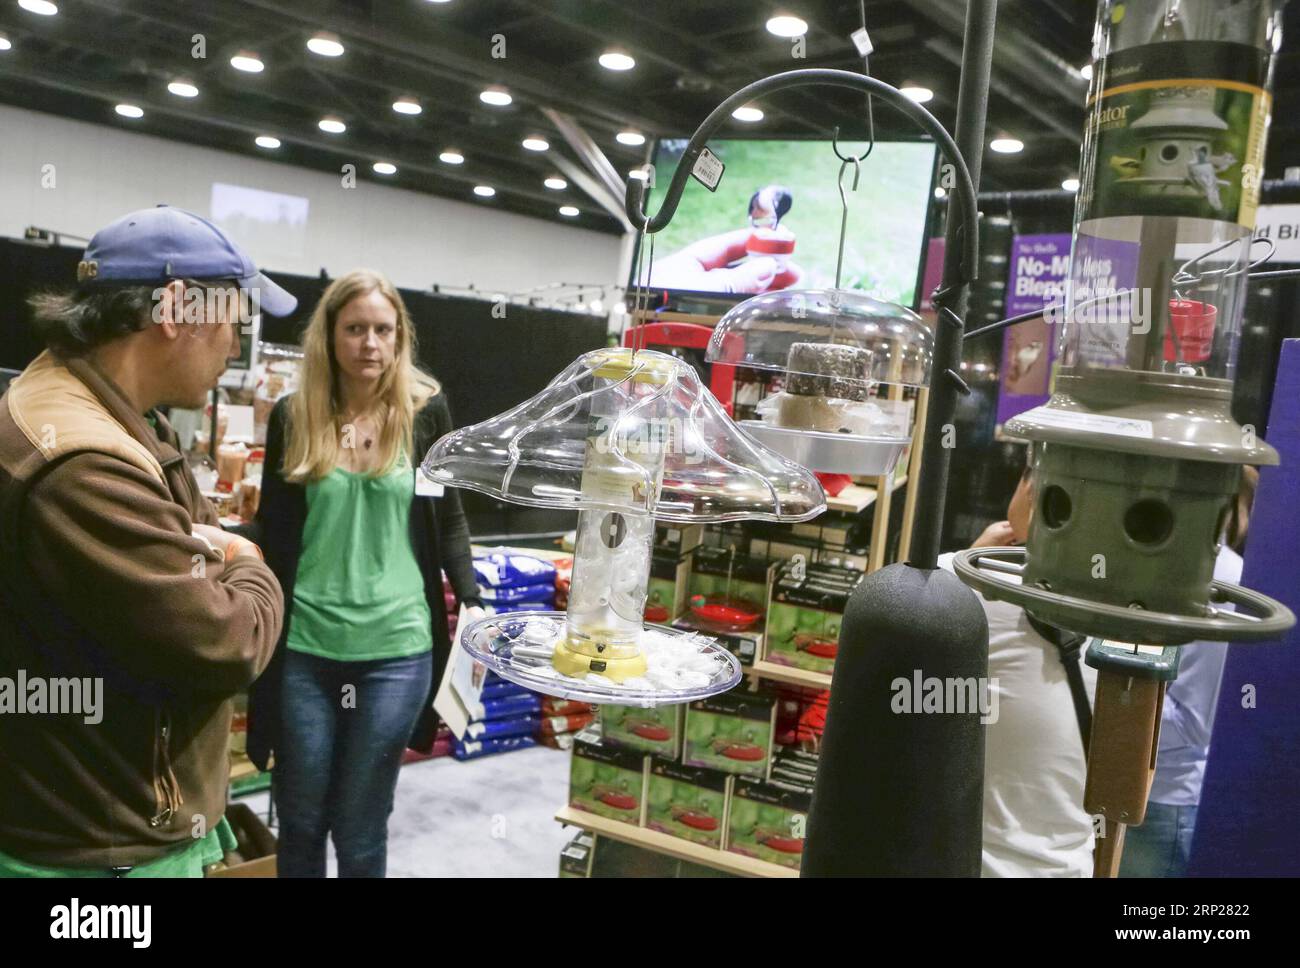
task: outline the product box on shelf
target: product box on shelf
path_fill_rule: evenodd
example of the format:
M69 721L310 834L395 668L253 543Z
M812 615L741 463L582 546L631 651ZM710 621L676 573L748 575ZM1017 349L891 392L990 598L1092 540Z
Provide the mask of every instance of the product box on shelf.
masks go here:
M760 631L774 568L765 558L756 558L726 549L702 547L694 551L688 588L687 610L684 616L696 628L730 633Z
M652 849L622 842L607 836L596 836L594 842L591 878L628 878L632 877L663 878L677 877L681 863L675 858Z
M574 739L571 767L569 801L570 807L636 826L642 825L645 783L645 753L605 745L595 731L585 730Z
M830 690L795 686L790 684L781 683L774 686L778 701L776 743L788 749L809 750L813 756L819 748L824 730Z
M815 561L819 564L851 570L865 573L870 563L870 548L865 546L860 548L846 549L828 549L824 548L818 552Z
M589 878L591 874L594 845L594 835L583 830L561 850L559 869L559 878Z
M684 705L678 704L644 708L627 705L606 704L599 707L599 716L603 741L610 746L645 752L667 759L677 759L680 755L683 731Z
M795 534L787 534L761 542L756 541L750 546L756 554L762 554L778 563L778 568L781 564L801 556L805 562L817 561L821 548L817 539Z
M742 666L751 666L756 658L761 655L763 638L761 631L722 632L715 629L705 627L704 623L697 622L687 615L672 623L673 628L682 630L697 631L711 638L738 658Z
M806 832L807 816L811 803L812 788L798 784L737 777L733 786L728 816L726 850L798 870L800 864Z
M652 557L644 617L645 621L652 624L667 624L677 618L686 607L687 591L691 565L690 553L680 556L656 552Z
M656 523L653 547L654 553L679 558L689 554L703 542L704 524Z
M765 658L770 662L814 672L830 674L834 666L842 617L850 595L864 576L863 572L829 566L789 562L782 566L775 579L768 611L765 638Z
M718 850L722 847L727 805L732 777L728 774L704 768L687 766L658 758L650 758L646 800L646 827Z
M774 743L776 712L776 698L768 692L752 693L738 689L693 702L686 708L685 739L682 760L685 765L704 767L728 773L766 777Z
M774 756L769 778L772 782L784 782L811 788L815 782L819 759L818 754L791 747L779 748Z
M814 539L821 548L843 548L851 546L855 541L866 541L869 537L870 517L862 514L831 510L810 521L792 524L791 530L794 535Z

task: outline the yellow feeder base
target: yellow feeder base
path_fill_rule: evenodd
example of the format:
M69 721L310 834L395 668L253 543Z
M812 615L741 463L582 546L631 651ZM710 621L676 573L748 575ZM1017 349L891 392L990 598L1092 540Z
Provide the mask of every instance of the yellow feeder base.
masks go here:
M554 668L562 674L577 678L584 678L589 673L596 673L616 682L622 682L630 678L643 676L648 668L644 654L622 657L591 656L566 640L556 644L553 659Z

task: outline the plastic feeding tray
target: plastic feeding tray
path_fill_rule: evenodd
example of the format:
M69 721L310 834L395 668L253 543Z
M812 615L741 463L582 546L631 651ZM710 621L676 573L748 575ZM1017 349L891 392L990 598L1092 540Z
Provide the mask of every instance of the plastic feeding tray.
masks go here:
M738 658L707 636L691 631L649 626L644 629L639 643L647 664L645 675L617 682L593 672L579 678L558 673L551 660L555 650L566 634L565 612L521 612L490 616L469 625L461 632L460 643L471 656L505 679L546 694L596 704L612 703L645 707L693 701L728 690L740 682L742 671Z

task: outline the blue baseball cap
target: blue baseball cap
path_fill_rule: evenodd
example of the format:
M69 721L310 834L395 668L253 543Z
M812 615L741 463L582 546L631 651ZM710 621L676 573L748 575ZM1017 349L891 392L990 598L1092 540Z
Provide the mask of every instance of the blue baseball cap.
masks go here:
M241 288L252 293L262 311L277 317L290 315L297 306L297 298L265 276L223 230L206 219L182 209L163 204L127 214L95 233L78 266L78 285L88 288L134 284L165 284L173 279L216 280L235 279Z

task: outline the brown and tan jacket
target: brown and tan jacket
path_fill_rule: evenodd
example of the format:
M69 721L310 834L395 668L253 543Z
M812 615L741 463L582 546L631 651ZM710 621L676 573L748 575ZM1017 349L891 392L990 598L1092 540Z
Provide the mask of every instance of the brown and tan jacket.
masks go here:
M50 867L133 867L189 843L214 826L225 811L231 696L248 686L269 663L282 623L284 599L268 567L248 556L228 561L192 532L191 523L217 523L177 448L174 432L159 415L152 427L105 375L85 359L62 361L46 353L33 362L0 399L0 681L102 678L101 721L88 723L85 715L0 710L0 852Z

